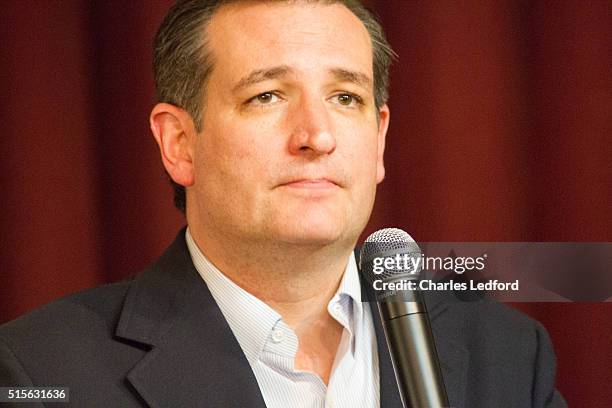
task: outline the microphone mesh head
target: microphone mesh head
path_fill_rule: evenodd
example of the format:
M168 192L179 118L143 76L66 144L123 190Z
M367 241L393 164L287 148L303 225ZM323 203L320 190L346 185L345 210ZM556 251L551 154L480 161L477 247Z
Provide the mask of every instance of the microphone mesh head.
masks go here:
M421 249L415 241L409 234L402 230L397 228L385 228L377 231L371 234L365 241L360 253L360 266L365 278L370 282L376 280L389 281L397 279L414 279L418 277L420 269L416 271L394 270L385 269L381 274L374 274L371 263L374 258L380 257L393 256L390 254L398 254L416 258L421 256Z

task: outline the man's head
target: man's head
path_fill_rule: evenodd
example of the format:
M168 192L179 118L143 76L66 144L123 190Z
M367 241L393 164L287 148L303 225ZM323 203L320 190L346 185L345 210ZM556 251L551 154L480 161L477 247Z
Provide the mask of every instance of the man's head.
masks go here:
M305 0L241 1L201 1L180 1L164 21L156 41L156 78L160 101L151 114L152 129L161 149L163 162L172 180L178 185L187 187L187 221L219 236L223 229L246 239L322 244L343 239L355 239L367 221L373 203L376 184L384 177L382 157L389 114L386 105L387 72L391 54L379 27L364 9L354 1Z
M205 101L204 88L214 63L214 58L206 46L207 40L204 29L209 23L216 10L225 5L246 0L179 0L169 11L159 29L155 39L154 56L154 72L158 101L173 104L186 110L192 117L197 130L201 130L203 105ZM368 31L373 47L374 90L376 107L380 108L386 104L388 97L388 71L394 54L386 39L381 26L372 14L357 0L267 0L271 2L305 2L327 4L340 3L350 9L361 21ZM185 212L186 198L185 187L172 181L174 191L174 202L178 209Z

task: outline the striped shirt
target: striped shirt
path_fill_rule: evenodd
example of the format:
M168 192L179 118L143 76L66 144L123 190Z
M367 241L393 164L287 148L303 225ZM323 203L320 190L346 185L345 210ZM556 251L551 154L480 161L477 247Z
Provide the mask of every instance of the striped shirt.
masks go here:
M327 386L316 373L294 369L299 340L295 333L272 308L234 283L208 261L199 249L187 228L186 240L190 254L196 269L203 278L242 349L253 371L267 408L334 408L338 407L357 408L379 408L379 376L376 338L369 304L361 301L361 289L354 253L350 258L339 288L328 304L327 310L332 317L342 325L343 331Z

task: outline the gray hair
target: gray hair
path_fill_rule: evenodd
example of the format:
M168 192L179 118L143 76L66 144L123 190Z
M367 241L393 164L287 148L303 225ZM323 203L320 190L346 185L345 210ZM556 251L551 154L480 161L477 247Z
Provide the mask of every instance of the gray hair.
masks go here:
M156 35L154 45L154 75L158 101L175 105L187 111L192 118L197 131L201 131L203 104L205 99L204 90L214 64L213 56L206 47L205 29L220 6L245 0L178 0L170 9L163 21ZM383 29L375 16L358 0L260 0L265 1L300 2L335 4L343 4L364 24L370 36L373 50L374 98L377 111L388 101L388 73L391 62L395 55L385 37ZM174 188L174 205L184 213L186 205L186 195L184 187L170 180Z

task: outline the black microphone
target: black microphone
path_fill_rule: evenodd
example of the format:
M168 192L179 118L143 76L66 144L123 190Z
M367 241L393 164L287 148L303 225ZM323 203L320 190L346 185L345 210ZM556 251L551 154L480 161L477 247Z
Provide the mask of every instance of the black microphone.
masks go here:
M418 289L418 282L422 267L422 254L418 244L404 231L393 227L372 233L366 240L360 252L360 271L368 283L369 299L377 302L403 406L407 408L433 408L449 406L425 304L421 293Z

